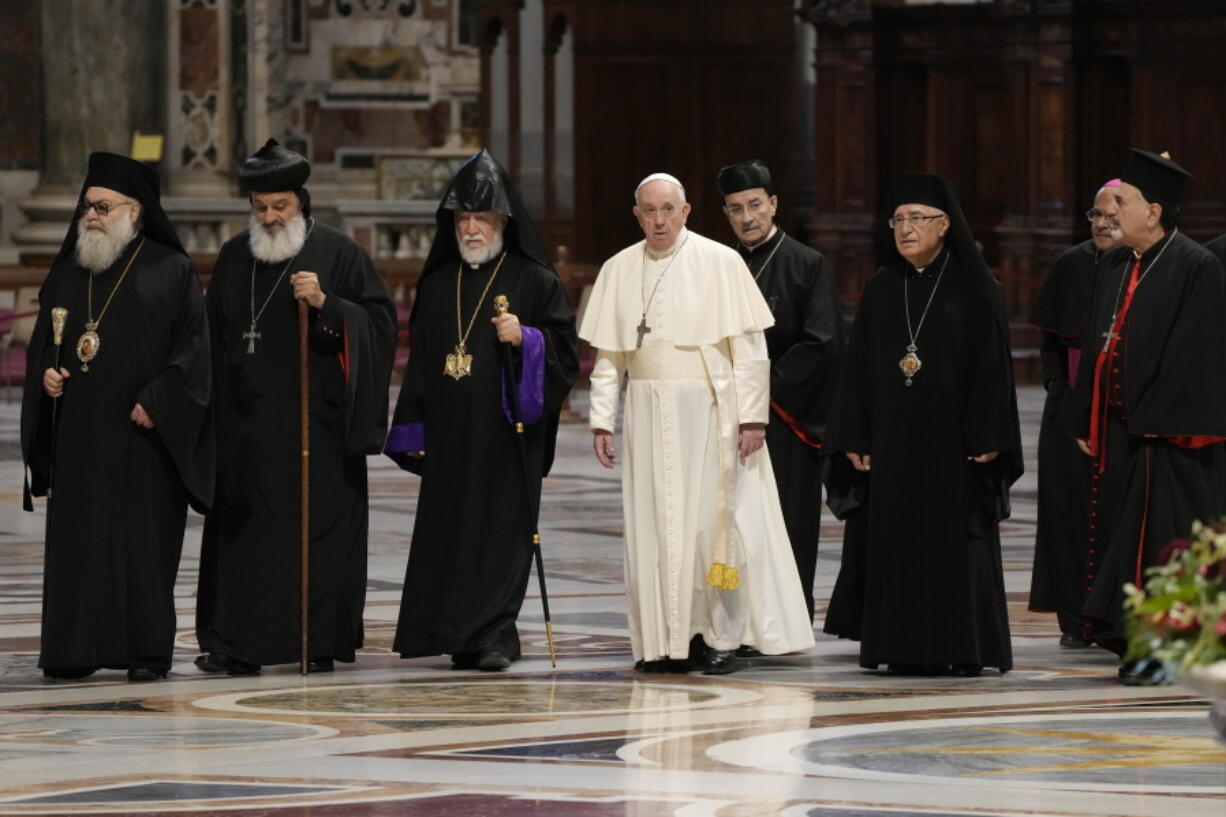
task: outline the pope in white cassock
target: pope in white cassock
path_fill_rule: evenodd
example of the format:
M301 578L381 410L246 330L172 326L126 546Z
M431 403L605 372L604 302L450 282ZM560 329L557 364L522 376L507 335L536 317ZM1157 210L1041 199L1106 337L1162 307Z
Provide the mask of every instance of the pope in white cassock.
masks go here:
M597 459L608 469L615 465L613 438L621 383L629 375L623 431L626 455L623 475L628 619L636 668L651 672L684 671L700 664L706 675L735 672L737 647L744 645L769 655L796 651L814 645L810 621L789 543L768 454L762 443L769 412L769 360L763 330L773 324L771 312L737 252L684 228L690 210L681 182L668 174L652 174L636 188L634 212L646 239L621 251L603 264L578 333L599 351L591 377L591 426Z

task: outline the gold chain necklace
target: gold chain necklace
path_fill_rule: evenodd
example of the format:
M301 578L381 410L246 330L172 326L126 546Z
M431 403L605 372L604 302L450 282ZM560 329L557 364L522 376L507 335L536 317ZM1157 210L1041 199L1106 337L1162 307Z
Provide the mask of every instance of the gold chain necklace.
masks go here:
M500 270L506 255L504 251L483 290L466 328L463 327L461 289L463 262L457 267L456 290L456 304L457 330L458 342L452 353L447 355L444 370L444 374L458 380L465 376L471 375L472 355L467 353L466 343L482 305L492 285Z
M145 243L144 237L133 254L110 293L100 314L94 320L92 305L92 286L94 278L94 273L90 271L87 291L88 319L85 323L85 332L80 336L76 345L76 353L82 364L80 371L89 372L89 363L94 360L100 350L101 342L97 330L118 289L124 280Z

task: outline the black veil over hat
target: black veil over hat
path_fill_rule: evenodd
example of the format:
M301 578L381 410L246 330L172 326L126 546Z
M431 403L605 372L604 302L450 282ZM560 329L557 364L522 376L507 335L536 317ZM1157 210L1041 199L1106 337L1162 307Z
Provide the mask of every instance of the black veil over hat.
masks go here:
M423 269L423 276L450 262L459 262L461 258L455 232L455 217L457 212L498 212L509 218L503 234L505 248L524 256L549 269L553 269L540 245L525 207L511 184L505 170L485 148L463 165L445 190L436 213L437 230Z
M78 197L77 207L57 258L61 259L75 251L78 235L78 226L86 191L92 187L101 187L113 190L138 202L141 207L142 235L186 255L185 251L173 225L160 204L160 182L156 171L146 164L122 155L105 152L94 152L89 157L87 174Z
M950 252L958 263L962 282L971 289L981 293L992 304L1001 298L1000 286L991 273L970 229L952 184L941 176L923 173L905 173L895 179L891 199L892 212L903 204L920 204L936 208L945 213L951 223L945 237L945 249ZM899 253L891 235L887 252L887 265L905 269L911 264Z

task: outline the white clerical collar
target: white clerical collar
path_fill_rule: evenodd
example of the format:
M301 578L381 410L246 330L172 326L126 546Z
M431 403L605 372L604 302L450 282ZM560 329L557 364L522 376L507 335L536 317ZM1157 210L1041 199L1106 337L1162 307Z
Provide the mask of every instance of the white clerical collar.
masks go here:
M688 233L687 228L682 227L674 244L666 250L660 251L653 250L648 244L645 248L646 252L649 258L656 261L667 258L677 252L685 242Z

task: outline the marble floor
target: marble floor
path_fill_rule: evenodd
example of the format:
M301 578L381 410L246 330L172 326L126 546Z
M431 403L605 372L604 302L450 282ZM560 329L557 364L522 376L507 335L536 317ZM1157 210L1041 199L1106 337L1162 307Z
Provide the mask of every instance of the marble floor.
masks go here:
M858 668L855 645L819 635L817 647L802 655L752 660L735 676L644 676L633 673L623 607L619 477L595 464L583 425L564 426L553 476L547 482L541 530L560 657L557 670L549 665L535 580L521 618L526 658L501 675L451 671L445 658L401 660L389 653L415 506L416 479L373 459L367 645L356 663L304 679L288 665L246 678L202 676L190 663L196 652L192 630L201 520L192 518L178 585L179 632L175 665L167 682L130 685L121 672L101 672L82 682L46 682L37 669L43 513L20 512L21 467L16 457L16 403L0 407L0 625L0 815L209 813L285 817L404 815L710 816L897 817L901 815L1079 815L1211 817L1226 816L1226 748L1214 741L1204 701L1182 688L1126 689L1114 680L1114 659L1103 652L1059 649L1054 618L1026 612L1035 510L1034 445L1042 394L1027 388L1022 394L1029 472L1015 492L1015 515L1002 530L1016 670L972 679L894 677ZM829 520L823 529L818 594L820 619L838 568L840 524Z

